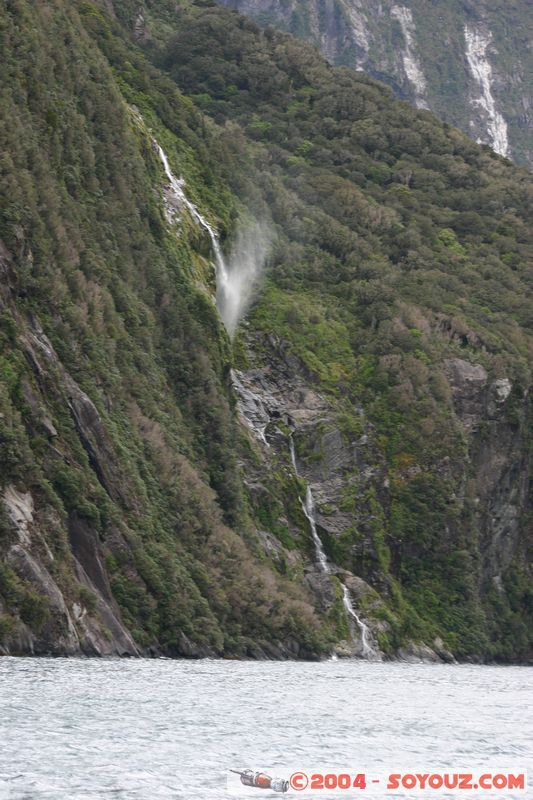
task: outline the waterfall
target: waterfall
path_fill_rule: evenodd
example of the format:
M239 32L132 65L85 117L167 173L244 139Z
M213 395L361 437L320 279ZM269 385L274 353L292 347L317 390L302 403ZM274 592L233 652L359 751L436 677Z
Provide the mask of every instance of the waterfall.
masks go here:
M175 177L170 167L166 153L154 138L153 143L158 153L168 181L168 192L173 200L164 207L169 223L175 219L176 208L186 208L194 221L208 233L215 259L217 287L217 306L228 332L232 336L238 323L248 306L266 255L271 235L266 228L258 225L246 236L240 235L232 255L230 269L226 263L216 231L186 195L184 179ZM268 447L265 433L270 417L259 396L245 387L234 372L232 379L246 412L244 416L260 440ZM310 527L321 572L331 574L330 566L317 529L315 505L311 488L307 483L305 499L300 498L302 509ZM361 632L362 656L367 659L375 654L369 643L368 628L355 611L347 587L343 584L343 604L347 615L355 620ZM291 433L289 440L291 461L295 474L299 476L293 437Z
M299 476L296 459L295 449L294 442L292 434L290 434L289 439L289 446L292 466L296 475Z
M309 484L307 484L305 499L300 498L302 509L309 523L315 547L315 551L317 556L317 562L322 572L328 574L330 573L330 567L324 550L323 545L317 530L314 498ZM293 435L289 434L289 446L292 466L297 477L299 477Z
M220 293L225 294L229 282L229 274L216 232L209 222L202 215L197 208L187 197L184 190L185 183L182 178L176 178L171 169L165 152L156 140L152 140L156 148L167 178L170 192L173 195L178 206L184 206L189 212L194 220L207 232L210 239L215 259L217 274L217 296L220 286ZM172 211L167 211L167 217L171 222L172 218Z
M170 167L167 156L155 138L153 142L163 166L168 182L168 190L174 202L166 210L167 219L172 223L175 213L174 206L186 208L195 222L208 233L215 259L216 271L216 301L218 310L230 337L232 338L240 321L248 309L261 275L271 241L270 229L264 224L255 223L244 230L239 230L228 263L224 257L216 230L203 216L195 205L186 197L184 180L175 176Z
M356 622L361 632L362 656L364 658L370 658L376 655L376 654L369 642L368 626L360 619L355 610L350 597L349 591L346 585L342 583L343 597L343 604L347 615L352 617Z
M464 31L466 46L466 56L470 69L478 88L478 96L472 98L472 103L483 110L486 116L486 124L488 136L494 151L508 158L509 154L508 126L503 116L497 109L493 89L494 81L492 67L488 59L487 50L492 41L492 32L473 28L465 24Z
M315 547L317 562L321 571L326 574L331 574L330 565L317 529L315 505L311 487L307 483L305 500L300 499L303 511L309 523ZM376 657L376 653L369 642L369 628L360 618L356 612L351 599L348 587L342 583L343 599L343 604L347 617L355 621L361 633L362 657L366 659ZM289 434L289 446L291 462L297 477L299 477L293 436Z
M300 501L305 515L310 525L312 536L314 541L317 558L318 563L322 572L330 574L330 570L326 554L323 548L322 542L317 532L316 519L314 500L311 488L307 484L305 500Z

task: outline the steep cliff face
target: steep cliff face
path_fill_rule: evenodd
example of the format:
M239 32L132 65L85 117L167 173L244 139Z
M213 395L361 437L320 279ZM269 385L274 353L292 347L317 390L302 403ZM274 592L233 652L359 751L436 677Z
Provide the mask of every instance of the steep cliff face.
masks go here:
M411 0L401 3L392 0L376 3L365 0L335 0L303 2L296 0L220 0L223 5L246 13L263 25L273 25L316 43L331 63L353 67L388 83L399 97L413 103L420 108L429 108L445 121L461 128L477 141L490 145L495 151L522 164L533 166L533 139L532 96L533 62L530 45L533 34L533 20L529 3L489 3L479 0L466 3L448 2L430 3Z
M187 178L187 188L199 203L206 188L213 207L221 206L220 227L234 208L234 200L210 169L209 135L200 116L178 90L131 50L116 21L91 3L56 3L50 8L17 1L1 14L1 36L7 75L1 97L2 129L0 282L0 653L126 654L296 656L318 657L329 637L313 611L312 598L300 582L280 575L261 551L254 522L247 512L236 457L239 438L229 380L230 348L215 306L215 279L210 240L191 208L170 187L153 137L158 136ZM97 45L102 39L108 48L105 56ZM138 88L149 86L151 101Z
M389 88L354 70L331 68L310 45L267 30L206 0L178 3L57 2L46 6L15 0L0 19L6 74L1 93L0 344L0 652L318 658L332 652L374 658L532 660L533 650L530 487L533 240L531 176L423 111L395 101ZM230 339L221 319L221 269L259 271L257 231L268 229L269 260L246 318ZM425 103L410 16L393 12L410 48L405 66ZM232 287L247 293L241 277Z
M248 339L250 368L233 375L242 418L251 430L262 461L248 472L252 502L258 510L272 503L272 495L280 502L278 537L307 554L306 579L322 607L332 613L337 599L329 579L321 574L311 540L301 541L301 521L286 490L265 483L265 472L281 462L294 477L296 465L291 463L290 449L293 442L298 474L313 491L317 527L333 571L352 592L364 624L369 628L375 654L396 652L410 660L453 659L437 631L432 634L430 625L421 636L420 622L402 620L397 603L398 586L423 620L429 612L442 620L462 610L453 624L458 636L447 637L447 645L460 656L475 657L485 637L497 635L499 656L510 641L526 633L509 606L509 598L524 585L523 565L529 560L529 536L524 534L530 507L529 398L507 378L491 379L484 366L456 357L447 357L438 365L446 391L450 420L461 443L454 451L451 447L438 461L439 481L433 481L424 468L406 455L400 468L385 457L378 429L368 418L363 404L355 409L358 419L348 424L338 401L322 391L316 377L295 353L289 340L265 332ZM355 648L353 636L337 647L337 652L361 654L361 640ZM278 559L294 561L293 549L286 550L277 542ZM296 480L291 491L303 498L305 489ZM413 645L413 641L425 641L425 649ZM446 497L441 494L440 480L446 485Z
M529 244L513 257L502 241L516 224L528 240L526 216L514 219L500 206L506 222L497 219L495 201L516 193L509 182L513 168L428 115L391 101L388 91L356 71L325 69L308 48L270 30L261 35L251 22L210 9L199 14L182 11L188 30L171 38L159 62L214 120L251 138L253 156L244 169L248 182L237 175L243 168L230 158L228 172L241 197L272 218L277 237L266 282L234 348L244 415L257 431L254 439L259 464L244 463L254 516L261 521L265 540L288 570L302 562L306 580L350 646L337 605L342 584L357 598L359 615L384 653L395 653L410 641L471 659L488 652L501 659L512 639L527 659L531 657L529 476L530 448L529 292L531 253ZM330 577L323 575L308 516L301 508L308 487L314 496L316 525L331 567ZM529 174L515 170L514 175L529 183ZM216 67L204 58L208 45ZM295 465L290 458L291 440L295 449Z

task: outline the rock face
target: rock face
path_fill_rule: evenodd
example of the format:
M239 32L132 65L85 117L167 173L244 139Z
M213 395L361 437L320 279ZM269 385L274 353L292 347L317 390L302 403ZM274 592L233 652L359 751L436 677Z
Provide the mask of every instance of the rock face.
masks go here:
M342 493L346 488L350 472L364 473L364 435L361 442L347 443L337 425L336 413L330 402L313 386L312 378L299 360L288 351L281 339L271 335L268 344L271 354L265 367L233 373L232 380L239 402L239 410L243 423L255 438L264 460L250 475L248 486L252 497L259 498L264 491L264 471L280 461L294 474L293 492L300 495L300 502L304 507L306 492L310 491L313 501L292 531L295 536L310 526L308 516L311 512L316 523L319 539L334 542L351 528L354 516L342 510ZM274 538L264 533L264 545L267 552L274 550L293 567L303 566L307 582L322 613L331 611L339 603L337 577L348 590L351 603L358 609L361 603L376 611L381 605L378 595L364 580L341 568L330 558L326 575L308 530L303 557L283 548ZM335 652L342 657L358 656L378 660L383 656L377 644L377 633L388 628L375 623L369 626L366 616L360 611L356 618L351 608L343 612L347 628L345 640L338 643ZM366 476L374 474L370 468ZM305 489L298 481L305 481Z
M474 0L458 7L450 2L431 4L408 0L400 4L392 0L376 3L365 0L335 0L303 2L296 0L218 0L224 5L251 16L261 24L277 27L315 42L331 63L354 67L390 85L398 96L422 108L429 108L447 122L461 128L477 141L488 144L497 152L522 164L533 166L533 144L532 93L533 61L530 43L533 23L529 4L526 0L510 5L503 2L487 3L482 0Z
M516 551L519 533L520 520L527 506L529 481L529 458L523 451L524 443L521 432L511 425L503 412L512 392L512 384L508 378L501 378L490 382L483 366L469 363L459 359L452 359L446 365L451 383L455 410L471 440L470 456L473 468L473 476L470 488L474 495L477 523L480 534L480 550L484 585L500 587L500 573L509 566ZM525 412L528 397L522 397L518 402Z
M252 340L252 347L262 355L250 351L249 358L262 365L233 374L241 417L263 458L249 473L252 498L265 490L265 470L271 471L280 460L291 469L290 441L294 442L294 465L311 490L315 501L317 529L328 556L332 572L345 584L375 643L388 638L395 618L384 611L395 592L395 578L403 572L408 561L427 557L427 553L399 540L394 527L394 496L389 477L390 469L379 447L375 431L360 407L360 431L344 431L337 403L319 390L316 380L282 339L273 334L265 341ZM507 378L490 379L484 366L455 357L443 361L442 368L448 380L451 409L466 444L466 453L460 463L446 457L440 466L454 488L457 512L443 524L442 541L461 542L472 552L473 603L482 608L486 597L496 592L503 598L511 589L502 585L502 576L517 559L523 559L523 517L528 507L529 461L523 430L510 420L508 404L512 399L522 420L527 417L527 396L514 397L512 382ZM439 637L434 640L407 642L396 651L396 657L406 661L453 662L454 656ZM321 574L309 536L304 562L307 579L321 609L333 609L336 598L327 576ZM358 654L359 631L353 631L350 638L336 650L342 656ZM413 465L405 473L415 480L420 469ZM290 510L283 521L291 527Z
M0 653L321 658L332 654L370 658L533 660L530 484L531 286L531 182L529 176L427 114L395 101L386 87L348 69L335 70L311 47L256 25L210 2L37 4L21 0L3 18L7 69L0 183L7 207L0 220ZM398 76L396 89L422 108L434 104L433 81L420 36L426 18L415 5L346 3L298 4L334 61L354 52L362 69L379 64ZM217 279L224 279L222 247L231 252L241 224L269 214L276 234L264 284L232 342L223 321ZM470 90L488 132L504 146L492 55L497 33L469 25L465 66L476 78ZM249 290L239 278L233 298L238 306ZM378 21L388 46L375 47ZM337 36L348 24L355 41Z
M68 521L74 572L79 583L77 589L70 593L56 579L56 559L47 542L51 531L63 527L59 515L49 508L37 510L31 492L22 492L10 483L5 488L2 499L4 509L16 535L4 553L5 562L34 594L41 606L26 625L21 619L12 636L4 638L2 648L4 652L110 655L137 655L140 651L123 624L118 606L112 594L103 562L104 556L96 531L88 521L71 514ZM102 485L111 496L122 496L112 476L119 473L113 450L95 406L65 370L38 322L34 319L23 340L27 357L38 381L44 382L50 373L54 374L68 398L68 403L78 432L91 464ZM37 410L40 401L26 383L26 397ZM45 416L45 428L51 438L58 434L55 428Z

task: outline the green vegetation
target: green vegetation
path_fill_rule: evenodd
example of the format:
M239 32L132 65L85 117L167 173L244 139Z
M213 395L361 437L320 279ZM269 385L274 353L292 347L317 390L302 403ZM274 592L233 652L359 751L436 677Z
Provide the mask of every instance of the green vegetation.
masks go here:
M513 648L497 645L504 624L483 590L483 569L479 553L479 524L461 485L475 482L474 445L469 441L452 399L446 364L450 358L483 365L492 379L508 376L516 392L516 404L506 403L499 429L491 427L491 436L506 438L514 429L529 454L526 391L531 382L533 237L529 225L533 195L531 178L429 115L392 101L390 91L364 76L345 69L332 70L308 47L271 29L261 33L253 24L216 8L181 8L177 34L162 48L158 61L220 126L217 163L236 194L259 214L267 206L276 227L277 238L268 280L250 320L256 337L275 330L338 409L340 430L359 432L361 424L358 406L363 405L381 459L385 459L390 490L385 493L379 484L355 490L350 500L355 526L337 540L325 537L330 556L377 586L403 622L401 637L412 636L431 641L437 633L461 656L482 654L508 658ZM239 130L251 140L247 162L229 140ZM525 561L527 528L523 526L518 547ZM522 641L518 651L525 658L531 645ZM522 604L523 619L532 622L527 604ZM321 458L316 448L307 460Z
M211 652L243 655L266 642L297 641L305 655L320 652L327 638L302 590L253 556L248 544L254 526L246 508L236 461L237 438L233 404L228 389L229 347L206 286L196 280L207 273L206 244L194 228L178 240L164 220L161 196L163 173L147 132L130 108L134 103L187 179L192 197L228 223L236 213L235 201L216 175L209 157L213 133L193 105L128 42L118 24L94 3L55 3L48 9L22 0L6 4L0 19L5 78L2 84L1 240L2 372L0 447L2 487L10 483L33 495L39 527L54 555L53 576L65 597L95 611L94 594L73 579L73 560L67 538L77 532L98 542L124 621L142 647L156 647L168 653ZM46 619L46 602L34 593L31 580L0 580L0 601L36 631ZM101 423L79 416L87 407L80 390L91 398ZM6 521L0 556L6 558L15 535ZM41 325L58 357L45 355ZM2 616L2 634L12 632L11 616ZM14 572L6 564L4 578Z
M424 79L423 100L440 119L458 127L475 139L490 141L486 116L472 98L479 96L479 84L465 64L466 58L465 23L473 31L489 37L485 54L492 70L491 88L497 110L506 122L512 159L521 164L533 166L533 141L530 127L522 110L531 102L530 87L533 79L533 59L529 45L533 32L533 25L528 0L493 0L489 3L478 0L441 0L437 3L429 3L425 0L383 0L380 5L369 0L355 4L352 0L331 0L326 5L320 0L286 0L266 4L252 0L217 0L221 4L250 15L262 26L272 26L315 43L333 64L359 69L388 84L398 97L413 103L420 102L420 84L415 88L412 77L407 75L402 56L406 51L406 39L395 8L410 12L412 23L408 22L411 35L410 52L416 59Z
M370 582L383 600L375 614L390 626L381 636L389 652L410 637L431 642L437 634L461 657L527 658L531 648L531 579L527 565L527 521L520 526L511 567L503 567L501 594L484 585L473 484L477 441L470 443L452 399L445 360L453 358L483 365L492 379L508 376L514 387L497 429L487 416L491 436L514 436L526 470L531 446L526 412L532 347L532 178L435 119L395 101L387 88L347 69L332 70L309 46L257 26L206 1L146 5L147 34L139 45L130 35L139 3L122 3L115 19L105 3L56 1L46 9L24 0L11 0L2 9L0 33L6 73L0 91L1 116L0 321L0 482L32 493L37 524L55 559L49 569L65 597L97 615L94 592L77 581L73 558L85 558L87 542L98 551L125 624L141 647L177 654L255 655L286 647L302 656L318 656L346 633L339 601L324 615L288 555L312 552L294 478L278 456L267 471L239 432L230 380L232 358L240 365L268 360L268 334L275 331L334 408L347 443L370 430L376 482L347 492L342 505L354 522L342 536L325 541L332 557ZM164 218L162 195L164 178L150 135L163 145L177 174L184 175L189 195L220 230L223 243L232 236L241 211L271 220L277 236L265 285L233 352L212 303L213 280L208 241L185 217L179 238ZM7 521L0 526L0 565L10 580L0 582L0 636L7 640L20 618L35 631L47 624L48 606L30 581L10 575L9 552L17 533ZM285 548L282 558L266 556L255 530L271 533ZM244 479L251 468L260 475L262 491L252 491ZM303 448L300 457L320 463L323 453Z

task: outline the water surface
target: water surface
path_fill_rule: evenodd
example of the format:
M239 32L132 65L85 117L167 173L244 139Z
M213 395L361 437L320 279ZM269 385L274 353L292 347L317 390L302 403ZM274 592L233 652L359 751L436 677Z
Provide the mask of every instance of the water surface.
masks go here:
M383 773L410 769L464 767L498 768L533 765L533 668L383 664L348 661L300 663L203 661L0 658L0 800L104 800L108 797L123 800L217 800L227 797L227 768L267 769L284 777L288 767L358 769ZM256 800L281 796L250 789ZM357 796L373 797L369 790Z

